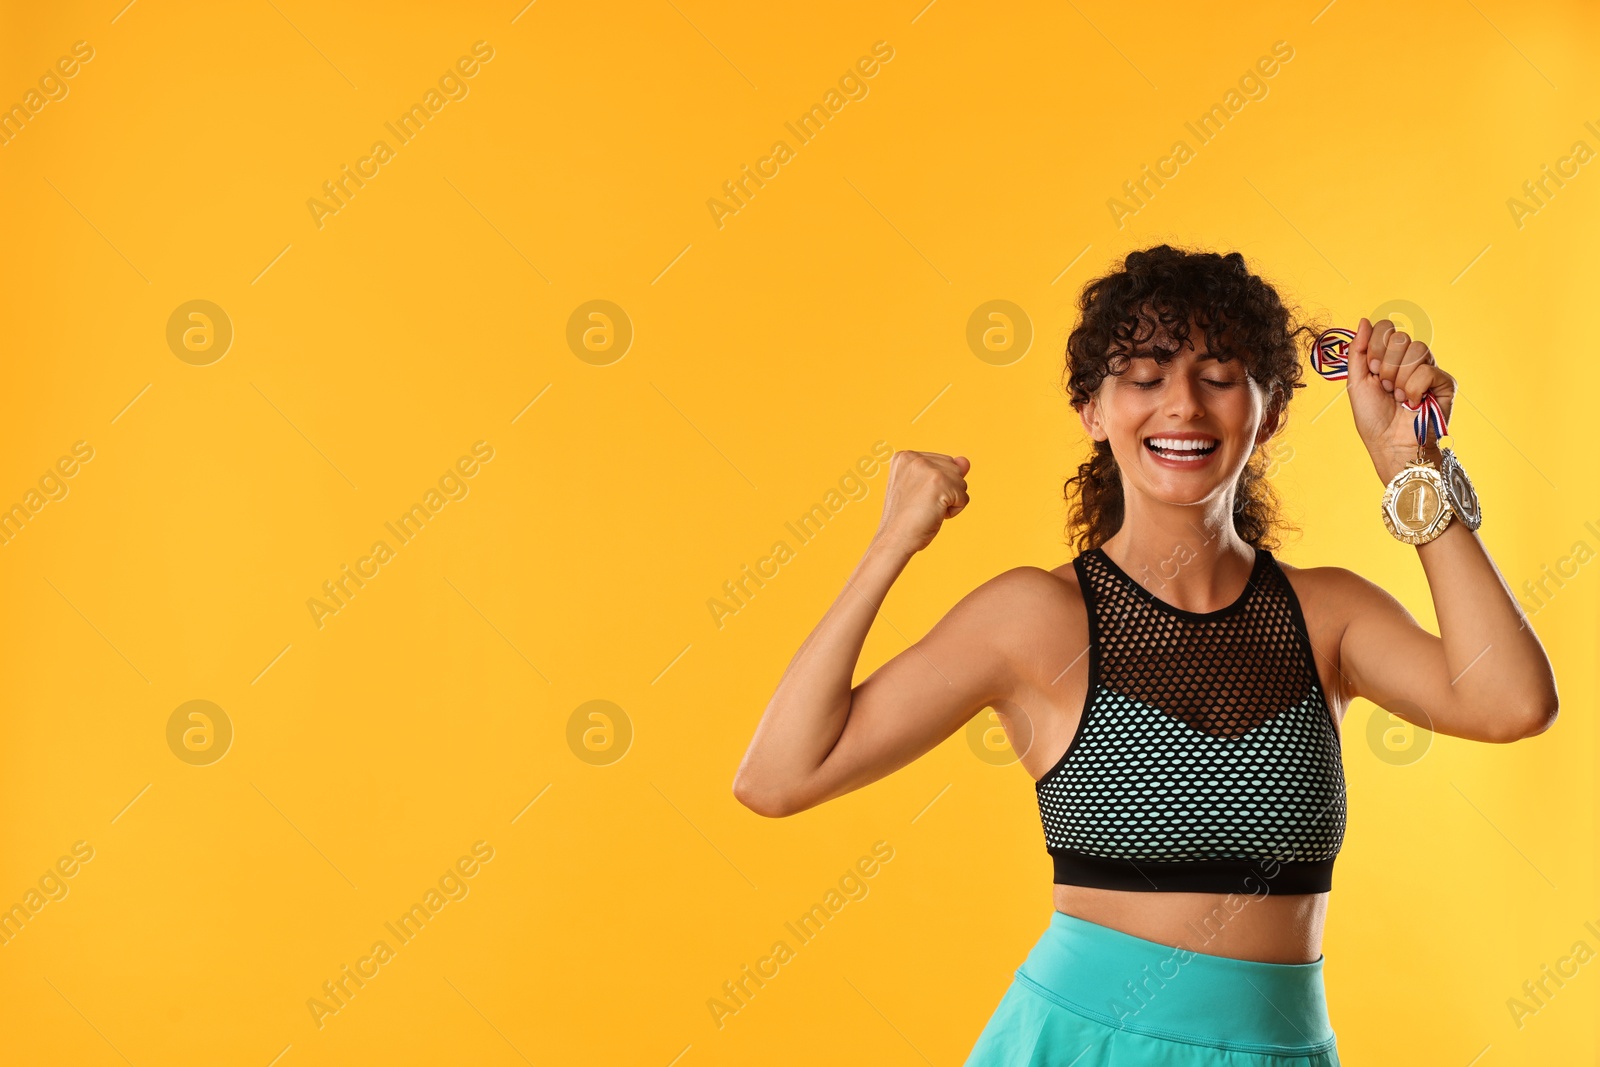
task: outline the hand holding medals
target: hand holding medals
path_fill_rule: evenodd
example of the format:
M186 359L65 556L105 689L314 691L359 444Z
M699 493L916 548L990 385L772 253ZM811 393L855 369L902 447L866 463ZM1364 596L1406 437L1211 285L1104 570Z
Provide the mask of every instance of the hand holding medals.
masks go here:
M1390 478L1383 502L1383 521L1396 538L1417 545L1439 536L1455 516L1474 531L1482 523L1476 494L1450 447L1441 448L1441 470L1428 458L1427 447L1430 428L1436 441L1448 434L1448 418L1456 389L1455 379L1437 366L1426 343L1412 340L1387 318L1374 325L1362 317L1356 331L1334 327L1318 337L1312 349L1315 368L1326 380L1347 380L1356 427L1381 475L1393 468L1398 456L1408 454L1414 440L1417 457ZM1416 412L1408 421L1406 412Z

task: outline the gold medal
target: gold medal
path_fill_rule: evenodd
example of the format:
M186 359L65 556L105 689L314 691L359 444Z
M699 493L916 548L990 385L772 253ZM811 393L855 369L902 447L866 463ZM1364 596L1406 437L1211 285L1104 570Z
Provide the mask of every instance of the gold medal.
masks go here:
M1442 471L1426 457L1425 446L1431 428L1437 441L1449 434L1444 410L1430 389L1414 405L1402 400L1402 405L1417 413L1414 424L1418 447L1417 457L1389 481L1380 506L1384 524L1395 538L1411 544L1424 544L1439 536L1457 516L1470 530L1478 530L1482 518L1477 496L1452 448L1440 446ZM1357 333L1337 326L1323 332L1313 343L1312 357L1317 371L1327 380L1342 380L1348 377L1347 353Z
M1399 540L1412 544L1424 544L1440 535L1449 524L1454 515L1443 476L1419 446L1418 457L1398 473L1388 484L1381 504L1383 520L1390 533Z

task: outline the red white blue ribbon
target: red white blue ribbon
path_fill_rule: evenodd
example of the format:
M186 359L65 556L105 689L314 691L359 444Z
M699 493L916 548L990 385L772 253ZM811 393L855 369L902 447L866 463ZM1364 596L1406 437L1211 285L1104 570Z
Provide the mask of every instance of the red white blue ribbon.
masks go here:
M1347 352L1356 334L1347 328L1334 327L1321 334L1313 344L1313 363L1318 373L1327 380L1345 380L1348 376ZM1429 427L1434 431L1435 440L1449 434L1446 419L1441 405L1430 390L1415 404L1402 400L1403 407L1418 413L1413 423L1419 446L1425 446Z
M1340 327L1333 327L1318 337L1313 347L1313 357L1316 370L1327 380L1343 380L1347 378L1347 366L1346 353L1355 336L1353 331Z

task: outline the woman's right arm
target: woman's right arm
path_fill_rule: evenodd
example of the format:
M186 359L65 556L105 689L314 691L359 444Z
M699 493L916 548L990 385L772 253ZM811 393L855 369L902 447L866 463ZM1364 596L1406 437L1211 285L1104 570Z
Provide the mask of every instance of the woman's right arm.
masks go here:
M1018 568L992 579L963 599L920 640L891 659L856 688L851 683L866 636L889 589L914 554L930 542L942 523L966 506L966 459L932 453L898 452L891 459L883 520L869 547L833 604L793 657L765 711L737 773L732 790L741 803L760 814L777 817L794 814L875 781L932 749L984 707L1008 695L1011 679L1004 648L1011 577L1031 568Z

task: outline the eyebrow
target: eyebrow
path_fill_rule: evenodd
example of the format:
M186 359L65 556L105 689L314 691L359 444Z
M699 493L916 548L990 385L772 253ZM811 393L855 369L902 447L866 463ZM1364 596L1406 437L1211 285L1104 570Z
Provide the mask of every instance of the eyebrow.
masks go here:
M1162 350L1152 350L1150 351L1137 351L1130 353L1128 358L1142 358L1155 359L1158 355L1170 358L1175 358L1179 352ZM1218 360L1218 354L1209 351L1195 358L1197 362L1209 360Z

